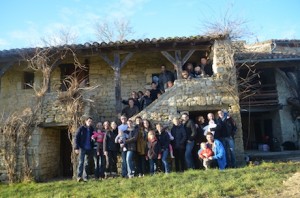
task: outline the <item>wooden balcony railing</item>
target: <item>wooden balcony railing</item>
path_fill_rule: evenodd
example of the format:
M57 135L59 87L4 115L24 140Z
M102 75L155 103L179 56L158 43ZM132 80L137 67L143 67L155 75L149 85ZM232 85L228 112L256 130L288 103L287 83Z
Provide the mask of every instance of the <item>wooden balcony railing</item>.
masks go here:
M276 84L267 84L265 85L261 85L260 89L253 95L250 96L244 99L240 100L240 106L265 106L278 105L278 94L276 88Z

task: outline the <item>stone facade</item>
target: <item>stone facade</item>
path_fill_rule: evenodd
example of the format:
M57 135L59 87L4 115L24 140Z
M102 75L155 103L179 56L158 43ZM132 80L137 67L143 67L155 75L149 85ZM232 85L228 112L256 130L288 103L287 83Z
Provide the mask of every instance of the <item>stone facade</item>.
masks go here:
M238 101L239 101L236 84L236 77L230 78L230 72L235 74L235 70L230 42L225 40L221 40L214 43L210 57L213 57L213 69L216 75L210 78L206 78L189 80L177 80L172 88L169 88L159 99L154 102L138 115L156 122L162 122L166 125L171 126L170 120L183 111L210 111L215 112L221 109L230 109L232 117L236 120L239 132L236 137L236 149L239 161L242 161L243 156L243 143L242 138L240 113ZM33 134L29 150L30 160L34 176L38 180L42 180L59 176L61 171L60 156L60 149L61 139L61 127L66 128L68 122L70 118L66 113L65 108L62 104L57 101L58 92L61 82L61 76L60 69L58 66L51 74L50 88L51 92L47 93L42 103L42 109L40 113L40 122L45 128L37 127ZM86 100L82 114L87 114L93 116L95 121L114 120L117 118L115 110L114 79L114 71L98 56L93 56L89 58L89 78L90 86L97 86L93 91L83 94ZM173 66L164 58L160 52L153 52L149 53L137 53L132 57L121 71L121 94L123 99L127 99L131 91L144 90L149 87L152 81L152 75L160 73L160 65L165 64L168 70L173 71ZM34 104L33 90L26 90L22 89L22 76L25 66L16 65L4 75L1 81L1 106L6 107L8 112L12 112ZM192 57L188 60L191 62L198 62L202 54L196 51ZM41 83L41 74L35 73L35 83ZM5 179L5 171L1 165L0 172Z

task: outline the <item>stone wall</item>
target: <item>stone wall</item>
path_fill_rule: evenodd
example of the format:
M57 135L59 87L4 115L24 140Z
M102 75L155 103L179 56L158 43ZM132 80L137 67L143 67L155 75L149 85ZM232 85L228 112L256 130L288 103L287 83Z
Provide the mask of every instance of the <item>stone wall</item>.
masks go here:
M53 178L59 176L60 160L60 133L57 129L51 128L46 129L38 128L33 132L32 141L30 145L29 150L31 166L33 169L33 173L36 180L41 181L46 179Z
M275 76L278 94L278 99L280 104L282 104L282 109L279 110L280 127L281 131L281 135L279 138L280 142L282 143L286 141L293 141L291 142L299 141L299 132L297 132L297 124L298 120L294 120L291 115L291 108L292 108L287 102L287 98L292 97L292 90L290 89L290 85L288 85L281 75L277 72L276 71Z
M213 68L216 75L214 77L188 80L179 80L175 81L174 86L166 90L166 92L158 99L151 104L144 110L137 115L142 117L142 118L151 120L154 122L161 122L166 126L171 127L171 121L173 117L178 117L182 111L216 111L222 109L230 109L230 113L237 123L238 132L235 138L237 157L241 164L243 160L243 151L242 130L238 94L236 84L236 77L231 78L229 77L230 73L235 73L235 70L231 54L231 49L230 44L226 41L217 41L214 46L214 63Z

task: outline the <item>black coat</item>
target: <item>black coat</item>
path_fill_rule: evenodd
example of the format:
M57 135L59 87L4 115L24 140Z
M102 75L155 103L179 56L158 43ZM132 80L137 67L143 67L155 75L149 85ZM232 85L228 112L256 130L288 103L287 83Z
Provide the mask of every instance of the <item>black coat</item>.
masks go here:
M186 131L187 140L192 141L194 141L196 137L197 133L197 130L194 122L190 119L184 124L184 127Z
M118 147L116 142L115 144L115 139L117 135L118 134L113 131L109 130L105 132L105 134L103 144L103 151L118 151Z
M184 127L182 124L178 126L174 125L173 126L171 130L171 133L174 138L173 143L174 150L175 149L183 149L185 148L186 136L186 132Z
M158 133L157 137L159 142L160 142L161 149L164 150L169 148L170 140L168 133L164 131L163 130L161 134Z

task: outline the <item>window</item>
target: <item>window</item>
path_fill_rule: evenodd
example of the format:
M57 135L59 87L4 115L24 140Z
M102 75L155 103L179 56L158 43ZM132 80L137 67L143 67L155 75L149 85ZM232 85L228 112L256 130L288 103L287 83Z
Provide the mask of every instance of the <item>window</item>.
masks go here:
M23 89L32 89L32 88L34 81L34 73L32 72L24 72L24 80Z

